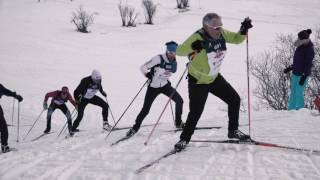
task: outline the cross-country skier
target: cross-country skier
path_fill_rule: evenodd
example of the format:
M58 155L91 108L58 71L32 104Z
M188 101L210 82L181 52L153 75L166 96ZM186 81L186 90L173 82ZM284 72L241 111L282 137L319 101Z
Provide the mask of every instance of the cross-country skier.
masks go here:
M169 78L172 74L176 72L177 68L176 58L176 54L177 42L171 41L166 43L166 53L155 56L149 61L142 65L140 69L144 76L145 76L150 80L145 97L144 102L142 109L136 118L134 126L127 132L127 136L133 136L139 129L144 119L148 114L152 104L155 99L159 94L163 94L169 97L172 95L172 99L175 103L175 124L176 128L183 128L184 124L181 119L182 112L183 108L183 99L179 94L171 85Z
M47 114L47 123L46 128L44 131L44 133L49 133L51 129L51 118L53 113L56 109L60 109L65 115L67 119L69 133L72 133L71 129L72 127L72 119L71 114L68 108L65 103L69 100L74 106L76 109L77 107L76 103L75 101L69 92L68 87L64 86L60 89L62 90L51 91L53 92L48 92L45 96L43 104L43 108L46 110L47 110L48 108ZM48 107L47 101L50 97L52 98L49 108Z
M102 108L103 125L103 129L110 131L112 127L108 122L108 111L109 105L102 99L99 96L95 95L98 91L105 97L107 97L107 95L103 88L101 84L101 75L99 71L97 70L93 70L91 76L88 76L82 79L80 83L76 89L75 88L74 95L75 99L78 105L78 115L76 119L73 124L72 129L73 132L78 132L77 128L79 124L83 117L85 107L89 104L92 104L98 106Z
M252 28L251 21L248 17L243 21L239 32L232 32L225 29L224 30L220 15L213 13L209 13L204 16L202 21L203 27L194 33L182 44L177 47L177 56L188 56L192 59L188 66L188 76L189 102L190 111L187 118L185 126L180 136L180 141L175 144L175 149L178 151L184 149L189 142L204 109L207 98L209 93L213 94L228 104L228 113L229 119L228 134L228 138L247 139L250 137L238 130L238 124L240 104L240 97L233 87L227 82L220 72L220 69L226 53L226 43L238 44L244 41L249 28Z
M1 105L0 106L0 124L1 142L1 150L4 154L5 153L10 151L10 147L8 145L8 130L6 120L5 120L3 111ZM17 94L16 92L13 92L4 87L1 83L0 85L0 97L1 99L2 95L10 96L16 98L20 103L23 99L22 96Z

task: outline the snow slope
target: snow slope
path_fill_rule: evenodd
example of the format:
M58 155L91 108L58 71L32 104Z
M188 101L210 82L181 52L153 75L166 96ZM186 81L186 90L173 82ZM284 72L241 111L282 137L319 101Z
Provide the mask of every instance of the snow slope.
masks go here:
M251 30L249 44L251 56L256 56L261 52L271 47L274 39L278 33L293 34L304 28L314 28L318 26L320 14L320 2L316 0L271 0L267 1L251 0L227 0L223 1L201 0L191 1L191 11L178 13L173 0L158 0L158 11L155 18L155 26L143 25L143 12L141 6L141 1L135 0L130 1L140 14L138 27L134 28L122 28L117 5L119 1L83 0L68 1L64 0L44 0L39 3L35 0L0 0L0 11L1 30L0 37L0 82L10 89L22 94L24 99L20 106L20 142L16 143L17 132L15 127L9 127L10 135L8 143L19 151L0 155L0 179L149 179L295 179L320 179L320 155L301 153L288 150L253 146L224 144L192 143L185 152L167 158L138 175L133 173L136 169L168 152L179 139L179 133L165 132L169 129L173 129L171 111L169 107L146 148L143 144L151 130L151 127L142 128L134 138L110 148L111 143L125 134L126 130L113 132L106 141L101 130L102 118L100 109L93 106L88 106L80 126L81 132L74 138L65 139L57 137L57 133L65 122L65 118L61 112L54 112L52 123L54 133L30 143L31 139L41 134L45 127L45 116L44 114L26 140L21 141L41 111L43 98L46 92L58 89L67 84L72 92L83 77L89 75L94 68L99 69L103 76L103 85L108 95L108 101L116 120L146 80L139 71L140 65L155 55L163 52L165 42L172 40L182 43L188 36L201 26L201 20L206 12L216 12L222 16L224 25L229 30L237 31L244 17L249 16L253 19L254 28ZM252 136L258 140L285 145L319 150L320 128L319 116L314 116L315 112L304 109L296 112L276 111L265 111L253 112ZM226 105L215 97L210 96L198 126L222 126L217 130L198 130L194 135L193 139L226 139L227 129L227 120ZM246 90L245 43L238 45L228 45L228 53L222 68L222 74L237 90L245 102ZM94 24L90 27L91 33L83 34L76 32L70 21L72 13L76 11L81 4L89 13L97 13ZM121 121L118 126L131 126L143 103L145 89ZM143 124L150 124L156 121L167 100L164 96L158 96L150 112ZM11 120L12 106L12 98L2 97L1 102L8 124L17 124L17 115ZM188 103L187 83L184 79L178 89L184 100L183 120L187 117ZM186 59L178 56L178 72L170 79L174 86L184 71ZM248 133L248 122L246 113L240 113L241 129ZM109 121L114 122L110 116Z

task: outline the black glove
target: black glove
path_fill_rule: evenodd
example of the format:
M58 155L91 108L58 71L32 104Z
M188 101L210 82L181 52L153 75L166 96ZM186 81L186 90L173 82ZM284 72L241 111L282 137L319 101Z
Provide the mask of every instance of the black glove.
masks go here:
M76 97L76 104L80 104L82 99L82 95L79 95L77 99Z
M241 24L240 31L240 33L243 35L247 35L249 29L253 27L253 25L251 23L251 19L248 17L247 16Z
M293 68L291 66L286 68L282 71L286 74L290 72L291 71L292 71Z
M197 41L194 41L191 45L192 50L196 51L198 54L204 47L204 41L200 40L195 40Z
M101 94L105 97L107 97L107 95L105 91L102 91Z
M299 85L303 86L307 77L306 75L302 75L299 82Z
M20 103L23 99L22 96L17 94L15 97Z
M152 75L151 72L146 73L145 75L148 79L152 79Z

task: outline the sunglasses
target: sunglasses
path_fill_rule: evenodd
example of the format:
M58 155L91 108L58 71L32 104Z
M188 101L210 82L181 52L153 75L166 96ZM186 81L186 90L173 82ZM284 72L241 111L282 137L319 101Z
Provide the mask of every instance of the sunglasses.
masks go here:
M210 25L207 23L205 23L208 27L214 30L221 30L223 26L222 25L220 26L214 26Z
M175 55L177 53L173 51L167 51L168 55L169 54Z

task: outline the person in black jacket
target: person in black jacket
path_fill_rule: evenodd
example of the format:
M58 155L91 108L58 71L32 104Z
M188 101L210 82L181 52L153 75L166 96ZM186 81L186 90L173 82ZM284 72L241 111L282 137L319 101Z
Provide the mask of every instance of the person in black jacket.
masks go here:
M3 111L1 105L0 106L0 124L1 142L1 150L4 154L5 153L10 151L10 147L8 145L8 131L7 124L4 117ZM0 97L1 99L2 95L10 96L16 98L20 103L23 99L22 96L17 94L16 92L13 92L7 89L1 84L0 85Z
M108 130L112 128L109 124L108 121L108 111L109 105L103 100L99 97L95 95L99 90L104 97L108 97L106 93L103 89L101 83L101 75L99 71L94 69L91 75L82 79L80 83L74 92L74 97L78 105L78 115L72 126L72 130L70 134L73 135L73 133L78 131L77 128L79 125L81 120L82 120L85 107L90 103L91 104L99 106L102 108L103 124L103 129Z
M293 43L296 47L293 58L293 64L284 70L284 73L288 73L292 70L291 83L291 91L288 104L288 110L296 110L300 109L304 107L304 93L309 77L311 74L311 70L315 54L314 50L314 46L312 42L309 37L312 32L310 28L306 30L303 30L298 33L298 39Z

